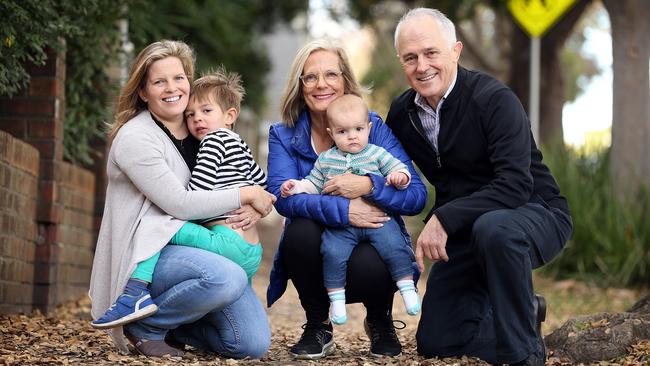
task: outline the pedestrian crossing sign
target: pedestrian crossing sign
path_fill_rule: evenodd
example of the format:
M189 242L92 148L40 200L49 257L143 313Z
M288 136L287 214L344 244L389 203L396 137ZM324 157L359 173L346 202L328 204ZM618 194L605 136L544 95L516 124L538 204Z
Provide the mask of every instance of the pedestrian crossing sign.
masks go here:
M507 4L509 10L519 25L532 37L541 37L551 26L557 22L560 18L577 0L509 0Z

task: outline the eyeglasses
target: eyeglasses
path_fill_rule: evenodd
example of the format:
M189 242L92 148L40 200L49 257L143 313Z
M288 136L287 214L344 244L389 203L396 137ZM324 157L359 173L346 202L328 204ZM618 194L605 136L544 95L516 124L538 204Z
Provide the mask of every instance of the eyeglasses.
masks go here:
M323 78L326 83L331 85L332 84L338 82L342 74L341 71L328 70L323 73L315 74L317 73L310 73L303 75L299 77L305 87L312 87L316 86L319 80L321 75L323 75Z
M409 53L405 55L401 56L398 55L400 62L404 68L412 68L418 65L420 53L427 62L431 62L437 59L440 55L440 51L432 49L427 49L419 53Z

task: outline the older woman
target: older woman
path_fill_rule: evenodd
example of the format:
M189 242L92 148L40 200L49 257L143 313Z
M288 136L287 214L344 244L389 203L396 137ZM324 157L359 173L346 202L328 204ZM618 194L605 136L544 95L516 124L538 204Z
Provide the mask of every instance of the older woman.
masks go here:
M375 228L388 220L387 212L394 214L409 247L410 240L400 215L414 215L422 209L426 198L426 191L404 150L378 115L373 112L368 113L372 126L369 142L383 147L398 159L407 164L413 178L409 187L402 191L386 185L385 178L377 175L361 176L346 174L332 178L326 184L322 195L303 194L282 198L280 194L281 183L289 179L301 179L308 175L320 153L332 147L333 141L327 132L326 109L335 98L344 94L362 95L364 91L352 73L346 53L340 46L324 40L318 40L307 44L299 50L293 62L282 100L282 123L272 125L269 137L268 190L277 196L276 210L287 218L279 249L276 255L267 296L269 307L283 294L289 277L297 289L307 320L302 337L289 351L298 359L318 359L334 352L333 329L328 317L329 300L323 282L321 247L321 234L325 226ZM374 248L367 243L360 243L354 250L348 264L346 295L348 303L362 302L367 309L366 330L371 340L370 354L395 356L401 354L401 346L394 329L391 313L395 285L385 265Z
M228 259L213 253L187 246L165 245L186 220L210 217L234 210L256 220L270 212L275 197L256 186L216 191L189 191L185 188L190 177L190 170L195 164L198 142L189 133L182 116L188 102L190 83L194 70L193 51L185 43L165 40L151 44L141 51L134 61L126 84L120 94L115 122L110 132L113 138L107 165L108 184L105 207L94 259L90 289L93 319L102 315L122 291L137 263L160 253L151 284L151 296L158 307L158 312L149 317L110 331L114 341L119 348L126 350L125 335L139 353L149 356L182 355L181 345L187 344L233 358L262 357L270 344L270 331L264 309L249 285L244 271Z

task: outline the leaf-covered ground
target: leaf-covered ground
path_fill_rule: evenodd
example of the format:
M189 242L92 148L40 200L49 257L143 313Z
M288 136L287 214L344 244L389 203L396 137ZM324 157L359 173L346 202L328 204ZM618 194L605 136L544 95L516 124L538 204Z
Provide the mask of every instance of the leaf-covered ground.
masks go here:
M142 356L122 355L112 348L108 335L89 326L90 301L85 297L62 305L54 312L48 315L39 314L0 316L0 365L113 365L117 364L140 365L290 365L313 364L318 362L294 361L286 350L300 337L304 317L295 290L290 285L288 291L272 308L267 309L273 333L272 344L267 356L260 360L231 360L193 350L187 353L183 358L149 359ZM404 347L403 355L393 358L375 358L368 356L369 342L363 330L364 311L361 305L348 305L349 319L347 324L335 327L336 353L317 363L324 365L429 365L488 365L478 360L469 358L453 359L424 359L415 352L415 331L419 317L407 316L400 299L395 297L394 318L406 322L407 328L396 331ZM602 311L621 311L628 308L641 294L630 290L600 289L572 281L555 282L536 277L536 289L545 295L549 304L548 320L544 325L545 335L560 326L565 320L573 316ZM267 225L265 231L265 259L259 272L254 279L254 286L259 298L263 299L270 269L270 259L274 251L273 243L277 242L277 225ZM650 359L650 342L642 342L631 348L625 358L599 363L595 365L647 365ZM552 357L548 360L550 365L571 365L565 361ZM425 278L419 282L420 292L424 291Z

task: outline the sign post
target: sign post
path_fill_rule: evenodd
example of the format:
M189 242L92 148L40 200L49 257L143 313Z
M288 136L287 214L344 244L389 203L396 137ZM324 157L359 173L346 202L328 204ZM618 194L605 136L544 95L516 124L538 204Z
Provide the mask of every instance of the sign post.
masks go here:
M541 43L540 39L577 0L509 0L507 5L510 12L522 29L528 33L531 38L531 43L529 101L529 117L534 138L537 142L539 135L540 75Z

